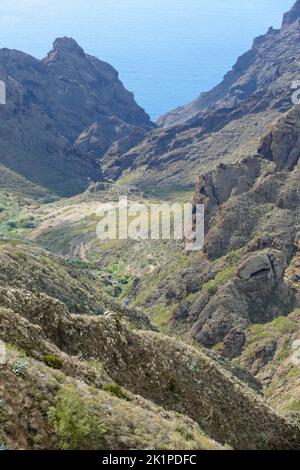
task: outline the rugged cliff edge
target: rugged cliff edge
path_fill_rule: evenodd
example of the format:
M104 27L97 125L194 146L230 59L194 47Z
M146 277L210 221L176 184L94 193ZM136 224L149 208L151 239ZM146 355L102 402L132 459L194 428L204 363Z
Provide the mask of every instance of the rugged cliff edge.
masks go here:
M293 35L295 40L298 34L300 14L300 2L297 0L291 10L284 15L281 30L269 29L268 33L255 39L252 48L238 59L230 72L226 74L222 82L210 91L202 94L194 101L186 106L182 106L168 113L159 119L158 124L167 127L183 124L191 120L198 119L207 111L215 111L226 107L229 113L232 108L237 108L243 103L251 108L254 104L255 96L261 96L260 107L265 107L268 102L273 101L272 107L284 107L287 103L288 85L284 85L284 80L289 80L297 65L297 58L294 54Z
M21 179L23 177L30 182L51 192L66 195L78 193L86 188L90 181L102 180L101 166L99 160L112 143L138 132L145 132L154 126L144 111L135 103L133 95L124 88L115 69L108 64L88 55L72 38L60 38L55 41L52 49L46 58L40 61L20 51L5 49L0 49L0 79L6 81L7 93L7 105L0 107L0 133L1 139L0 164Z
M217 162L231 163L255 153L262 134L266 132L272 121L292 107L293 82L299 80L300 70L298 55L300 31L299 2L296 3L292 10L286 15L281 29L270 28L266 34L255 39L251 50L242 55L221 83L208 93L204 93L193 103L168 114L158 122L160 128L149 133L139 144L135 142L130 150L113 146L103 158L103 171L109 178L126 178L126 172L131 172L131 181L151 195L159 184L162 192L171 194L177 191L191 190L196 183L198 175L215 166Z

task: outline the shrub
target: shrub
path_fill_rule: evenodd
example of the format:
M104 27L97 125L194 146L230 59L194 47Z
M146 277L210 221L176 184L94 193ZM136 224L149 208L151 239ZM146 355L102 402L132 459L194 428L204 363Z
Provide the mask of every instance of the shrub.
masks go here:
M112 383L108 383L103 385L102 389L106 392L113 396L118 397L116 398L122 399L127 401L131 401L130 397L127 395L119 385Z
M169 388L170 392L175 393L177 388L177 382L175 377L171 377L170 380L169 384Z
M53 368L54 369L61 369L63 366L63 362L61 359L54 355L45 355L43 358L44 363L49 367Z
M212 295L216 294L219 288L227 283L233 278L236 271L236 267L234 266L227 266L221 271L216 275L215 279L213 279L204 284L203 288L204 287L210 295Z
M121 284L126 285L128 284L130 280L129 276L123 275L124 276L119 276L118 278L118 282Z
M98 268L96 264L83 261L79 259L75 258L70 258L68 261L68 262L72 267L83 270L89 270L87 269L94 270Z
M218 289L218 287L215 280L211 280L206 283L205 283L203 287L205 288L210 295L213 295L217 293Z
M66 450L96 450L101 448L106 431L105 427L96 416L92 404L88 403L73 390L65 387L59 393L56 406L49 409L48 415L50 423L59 438L59 444L61 449Z
M35 222L34 222L31 220L25 220L20 223L20 227L26 229L34 229L36 226Z
M277 331L283 334L287 333L291 333L296 329L296 325L294 321L290 319L283 316L279 316L270 323L270 326Z
M7 225L10 229L14 229L18 227L17 226L16 222L12 221L8 221L7 224Z
M229 266L225 268L222 271L217 274L216 279L218 285L220 285L224 284L228 282L233 278L236 271L236 267L234 266Z
M21 360L17 360L13 366L12 371L18 376L23 377L28 367L28 362L24 360L20 359Z
M80 303L76 303L74 306L74 308L75 312L79 314L82 310L82 307Z
M289 318L283 316L279 316L271 322L264 324L256 324L252 325L250 330L251 332L251 340L256 341L260 339L276 336L283 334L290 334L297 330L297 325L294 321ZM286 343L284 349L277 359L284 359L289 356L288 343Z

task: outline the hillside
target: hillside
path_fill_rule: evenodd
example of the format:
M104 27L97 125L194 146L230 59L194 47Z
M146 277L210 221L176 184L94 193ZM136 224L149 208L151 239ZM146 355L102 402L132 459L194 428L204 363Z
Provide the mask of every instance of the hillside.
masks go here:
M210 436L239 448L300 448L300 428L271 410L247 383L233 375L230 367L179 341L154 333L131 331L121 319L114 315L104 318L70 316L60 303L49 298L37 299L33 296L29 297L25 308L20 310L17 291L9 290L5 293L11 300L11 310L1 309L1 335L5 342L13 344L13 348L9 347L8 362L4 368L5 380L2 386L3 402L1 410L2 420L2 439L8 443L16 424L13 419L8 432L5 418L13 405L18 411L31 386L31 423L22 422L22 432L17 443L28 448L43 448L46 439L52 438L52 446L67 445L70 449L80 445L84 448L140 448L147 445L147 438L154 448L212 449L219 447L201 432L198 425ZM22 388L22 393L17 402L9 394L10 383ZM82 410L75 428L65 427L78 407ZM134 436L130 431L138 417L142 418ZM40 433L33 438L31 432L37 426ZM82 424L88 426L89 434L79 429ZM15 302L20 313L13 312ZM158 405L170 410L162 412ZM111 411L108 416L104 411L109 407ZM124 390L117 386L115 382L124 386ZM77 384L72 378L76 375ZM45 420L47 413L49 421Z
M84 190L90 182L103 179L99 160L113 142L136 133L151 129L153 125L144 111L135 103L133 95L124 88L115 69L109 65L85 53L75 40L67 38L59 38L54 41L53 48L45 59L38 60L20 51L5 49L0 49L0 79L5 81L7 90L7 106L0 106L0 134L1 138L0 165L20 178L27 179L27 184L42 187L49 192L61 195L71 195Z
M72 38L57 39L48 57L40 61L17 51L0 49L0 78L8 82L8 106L0 107L2 148L0 155L0 341L0 449L218 450L223 449L300 450L300 211L300 105L293 104L291 83L299 78L300 6L299 0L284 17L282 27L256 39L251 50L241 57L220 85L191 104L166 115L157 128L122 85L112 67L86 54ZM96 235L99 203L116 201L125 194L133 202L190 201L205 205L205 242L203 250L191 254L185 251L182 243L171 240L99 240Z

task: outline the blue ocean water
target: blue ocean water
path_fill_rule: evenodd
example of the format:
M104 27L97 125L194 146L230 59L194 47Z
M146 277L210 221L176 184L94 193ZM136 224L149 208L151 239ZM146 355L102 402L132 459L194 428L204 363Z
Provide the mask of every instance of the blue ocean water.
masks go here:
M127 88L134 92L137 101L151 116L153 120L175 107L187 103L219 82L235 61L238 56L249 48L254 37L266 32L269 26L279 27L283 13L292 6L294 0L0 0L0 47L8 47L22 50L39 58L43 58L50 49L54 38L62 36L70 36L77 40L86 51L112 64L120 73L120 77Z

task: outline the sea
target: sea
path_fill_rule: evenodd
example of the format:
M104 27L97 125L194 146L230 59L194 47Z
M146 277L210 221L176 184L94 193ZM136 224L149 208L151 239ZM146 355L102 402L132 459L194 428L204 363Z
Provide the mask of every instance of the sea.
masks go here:
M221 81L223 76L234 64L238 56L250 48L254 37L264 34L270 26L280 27L283 13L291 8L294 0L0 0L0 48L5 47L21 50L38 58L43 58L51 48L54 38L65 36L72 37L90 54L110 63L119 71L120 77L126 88L133 92L138 103L146 110L153 120L174 108L189 102Z

